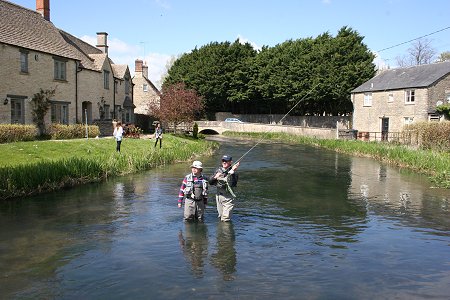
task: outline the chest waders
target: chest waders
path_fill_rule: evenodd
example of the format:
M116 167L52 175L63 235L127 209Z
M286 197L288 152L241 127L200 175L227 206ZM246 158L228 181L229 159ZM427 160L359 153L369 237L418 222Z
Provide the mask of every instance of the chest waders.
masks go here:
M198 178L195 182L193 174L189 174L186 178L187 182L184 191L184 204L185 202L184 219L187 220L192 220L196 219L203 220L205 205L204 200L207 195L207 190L208 184L207 180Z

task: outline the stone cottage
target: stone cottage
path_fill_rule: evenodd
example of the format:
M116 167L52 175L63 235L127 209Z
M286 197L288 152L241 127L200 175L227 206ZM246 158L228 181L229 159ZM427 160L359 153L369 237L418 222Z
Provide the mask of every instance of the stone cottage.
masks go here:
M152 119L151 114L151 110L154 106L159 108L160 103L160 99L161 93L155 85L151 81L148 77L148 67L141 59L135 59L135 75L132 80L134 85L133 90L133 95L134 103L136 106L135 111L136 120L136 124L143 129L147 131L151 127Z
M436 107L442 104L450 103L450 61L439 63L387 70L380 73L351 92L351 98L354 107L353 120L353 129L358 130L360 137L368 139L387 139L390 134L400 132L404 125L422 121L440 121L444 119L436 113Z
M129 123L134 121L134 108L132 94L132 84L128 65L115 65L108 55L107 33L101 31L97 35L97 47L92 46L71 35L55 27L50 21L50 0L36 0L36 12L4 0L0 0L0 69L0 123L7 123L32 124L30 99L42 89L46 90L55 89L56 93L52 100L50 111L46 117L46 123L55 123L70 124L87 122L89 124L99 121L117 118Z

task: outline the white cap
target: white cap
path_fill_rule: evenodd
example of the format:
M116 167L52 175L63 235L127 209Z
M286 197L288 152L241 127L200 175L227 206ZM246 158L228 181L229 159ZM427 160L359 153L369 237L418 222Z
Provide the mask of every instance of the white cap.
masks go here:
M203 169L202 164L200 161L194 161L191 166L192 167L199 169Z

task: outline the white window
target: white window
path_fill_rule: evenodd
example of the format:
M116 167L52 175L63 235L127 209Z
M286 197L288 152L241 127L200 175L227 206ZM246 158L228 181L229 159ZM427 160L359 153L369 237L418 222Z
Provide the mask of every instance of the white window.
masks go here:
M20 71L23 73L28 73L28 52L23 50L21 50L20 53Z
M148 85L147 84L143 84L143 90L144 92L148 92Z
M389 102L394 102L394 97L393 93L389 93L388 98L388 102L391 103Z
M109 76L110 72L106 70L104 70L104 89L109 89Z
M54 58L54 79L59 80L66 80L66 61L61 60L56 58Z
M365 93L364 96L364 106L372 106L372 93Z
M57 102L55 101L51 103L51 119L52 123L68 124L69 116L69 106L68 108L69 103L65 102Z
M404 125L408 125L413 123L413 117L404 117Z
M405 93L405 104L413 104L415 100L415 90L406 90Z

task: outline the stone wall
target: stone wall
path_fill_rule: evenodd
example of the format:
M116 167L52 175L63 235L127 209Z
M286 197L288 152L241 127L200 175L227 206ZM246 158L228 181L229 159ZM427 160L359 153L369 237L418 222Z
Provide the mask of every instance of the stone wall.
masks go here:
M217 112L216 115L216 121L222 121L231 117L237 118L245 122L253 123L272 124L285 125L298 126L308 128L308 127L321 128L330 128L347 129L351 128L351 116L287 116L280 122L284 115L278 114L269 114L265 115L257 114L244 114L241 115L237 114L233 114L225 112Z

